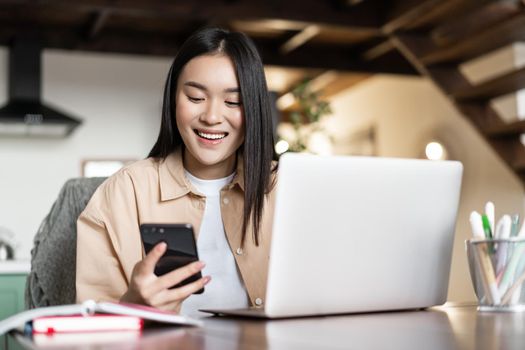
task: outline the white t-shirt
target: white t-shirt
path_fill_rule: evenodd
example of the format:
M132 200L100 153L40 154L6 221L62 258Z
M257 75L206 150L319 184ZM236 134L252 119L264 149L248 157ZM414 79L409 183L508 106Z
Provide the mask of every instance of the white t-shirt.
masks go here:
M244 308L249 306L247 294L225 234L220 207L220 192L222 188L231 182L235 173L225 178L210 180L204 180L197 178L185 170L185 175L196 189L206 197L206 204L197 242L197 248L200 260L207 263L201 274L211 276L211 281L206 285L204 294L193 294L182 303L181 313L186 315L195 316L209 315L197 311L202 308Z

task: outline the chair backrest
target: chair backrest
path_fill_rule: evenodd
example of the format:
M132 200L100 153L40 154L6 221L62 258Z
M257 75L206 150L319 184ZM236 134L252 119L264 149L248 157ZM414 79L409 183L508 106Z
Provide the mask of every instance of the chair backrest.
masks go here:
M75 303L76 299L75 277L76 273L76 244L77 236L76 221L95 191L106 178L99 177L97 178L79 178L68 180L62 188L49 213L42 222L34 239L34 246L31 252L31 270L26 282L25 297L26 308L30 308Z

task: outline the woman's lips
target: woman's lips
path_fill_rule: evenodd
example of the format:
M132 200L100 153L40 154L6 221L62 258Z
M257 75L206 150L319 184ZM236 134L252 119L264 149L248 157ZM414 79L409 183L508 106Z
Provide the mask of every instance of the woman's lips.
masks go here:
M198 136L200 141L206 144L218 144L222 142L222 140L228 136L227 132L214 131L208 130L204 130L194 129L195 134Z

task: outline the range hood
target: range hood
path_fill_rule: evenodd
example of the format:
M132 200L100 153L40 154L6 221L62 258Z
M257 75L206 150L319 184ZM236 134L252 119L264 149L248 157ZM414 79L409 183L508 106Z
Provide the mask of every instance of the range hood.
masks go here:
M81 124L81 120L66 114L41 102L41 47L37 41L25 39L14 41L10 48L9 57L8 100L7 104L0 108L0 136L43 137L64 137L70 135L75 128Z

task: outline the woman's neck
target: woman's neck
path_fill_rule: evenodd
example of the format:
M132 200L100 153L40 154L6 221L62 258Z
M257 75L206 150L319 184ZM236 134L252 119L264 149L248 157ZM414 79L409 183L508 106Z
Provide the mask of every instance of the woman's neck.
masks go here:
M183 164L185 169L191 174L196 177L200 179L206 180L210 180L224 178L230 175L235 171L236 163L236 156L234 153L232 156L225 160L214 164L208 165L200 163L197 159L195 159L187 149L183 149Z

